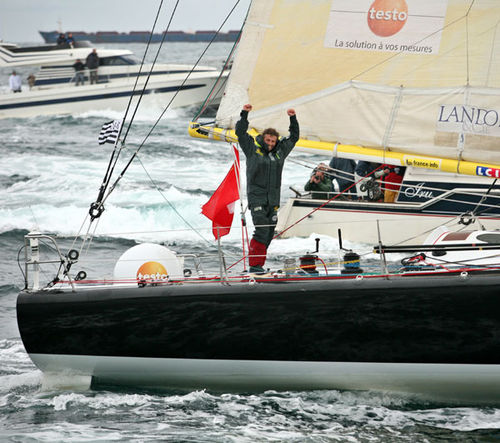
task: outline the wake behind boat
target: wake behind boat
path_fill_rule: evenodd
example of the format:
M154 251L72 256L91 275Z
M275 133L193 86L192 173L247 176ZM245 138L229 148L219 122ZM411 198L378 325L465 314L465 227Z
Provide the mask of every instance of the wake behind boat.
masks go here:
M27 47L20 47L10 44L0 44L0 67L13 68L27 66L38 66L32 86L24 85L20 93L7 92L0 95L0 118L76 113L99 109L123 110L130 96L138 96L148 81L144 93L145 101L162 107L171 101L170 108L202 104L207 96L212 94L216 103L220 99L221 87L227 75L227 71L222 73L214 67L171 64L155 64L150 74L150 65L142 65L129 50L117 49L98 49L99 64L96 83L90 85L90 69L83 70L84 84L76 86L76 77L73 65L78 58L84 63L92 48L89 42L77 41L72 45L54 45Z

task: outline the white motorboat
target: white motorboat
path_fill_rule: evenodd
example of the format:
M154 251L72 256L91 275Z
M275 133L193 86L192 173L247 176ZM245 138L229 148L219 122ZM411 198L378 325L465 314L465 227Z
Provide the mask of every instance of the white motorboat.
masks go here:
M80 58L84 64L87 55L93 50L89 42L75 42L74 47L52 45L28 47L21 47L11 44L0 44L0 67L13 68L27 66L39 66L31 89L26 84L20 93L6 92L0 95L0 118L19 117L30 117L38 115L65 114L77 113L99 109L109 109L121 111L125 108L131 94L140 95L147 79L147 85L143 96L146 103L151 104L157 103L162 108L171 101L170 108L194 105L202 103L212 90L219 91L224 88L213 88L218 81L223 81L227 75L212 67L174 64L155 64L150 74L150 65L141 66L141 62L133 56L131 51L123 49L98 49L99 63L97 83L89 84L89 70L85 69L83 85L76 86L73 64ZM137 74L139 78L135 86Z

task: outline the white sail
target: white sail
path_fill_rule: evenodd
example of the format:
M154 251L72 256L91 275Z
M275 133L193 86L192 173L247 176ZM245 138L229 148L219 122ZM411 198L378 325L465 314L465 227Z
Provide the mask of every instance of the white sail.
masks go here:
M301 127L301 138L358 145L383 151L392 151L500 165L500 0L254 0L250 9L226 91L217 115L217 125L224 128L233 128L243 104L252 103L254 110L249 117L251 126L259 130L271 126L286 134L289 121L284 110L290 106L296 109Z

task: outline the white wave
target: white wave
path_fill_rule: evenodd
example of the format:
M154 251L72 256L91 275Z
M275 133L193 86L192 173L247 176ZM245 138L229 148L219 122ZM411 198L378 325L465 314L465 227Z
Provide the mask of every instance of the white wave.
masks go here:
M410 412L406 414L412 418L414 422L424 425L437 427L451 430L468 432L481 429L500 429L500 410L497 408L485 408L481 409L471 408L445 408L428 409Z
M102 393L95 395L88 393L78 393L70 392L56 395L48 400L48 403L52 405L55 410L66 410L72 407L80 407L84 406L91 409L104 410L115 407L136 407L153 404L159 399L149 395L141 394L124 394Z
M164 106L160 103L152 103L150 99L145 107L145 104L141 104L134 118L135 121L150 122L154 122L159 119L162 114L162 119L174 120L179 117L179 113L177 109L168 109L163 114ZM73 114L73 116L84 119L91 118L101 118L117 120L122 120L125 114L125 109L122 111L118 111L110 109L101 109L97 110L94 110ZM127 121L132 115L135 108L131 107L127 117Z
M1 385L0 392L5 393L11 392L17 388L36 387L41 385L43 374L38 370L34 370L26 373L11 375L1 375L0 380Z
M28 356L20 339L19 340L5 339L0 339L0 359L4 366L8 364L21 362L25 363L31 361Z

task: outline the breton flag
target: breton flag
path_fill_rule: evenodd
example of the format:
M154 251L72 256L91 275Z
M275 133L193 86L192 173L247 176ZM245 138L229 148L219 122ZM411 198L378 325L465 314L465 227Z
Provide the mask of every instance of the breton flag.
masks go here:
M100 145L107 143L115 144L120 130L122 121L120 120L115 120L106 123L103 125L99 135L98 141Z
M240 198L239 193L239 184L240 172L239 154L237 150L233 145L235 158L234 162L225 178L206 204L202 206L202 214L212 220L212 231L215 239L227 235L230 231L234 213L235 202Z

